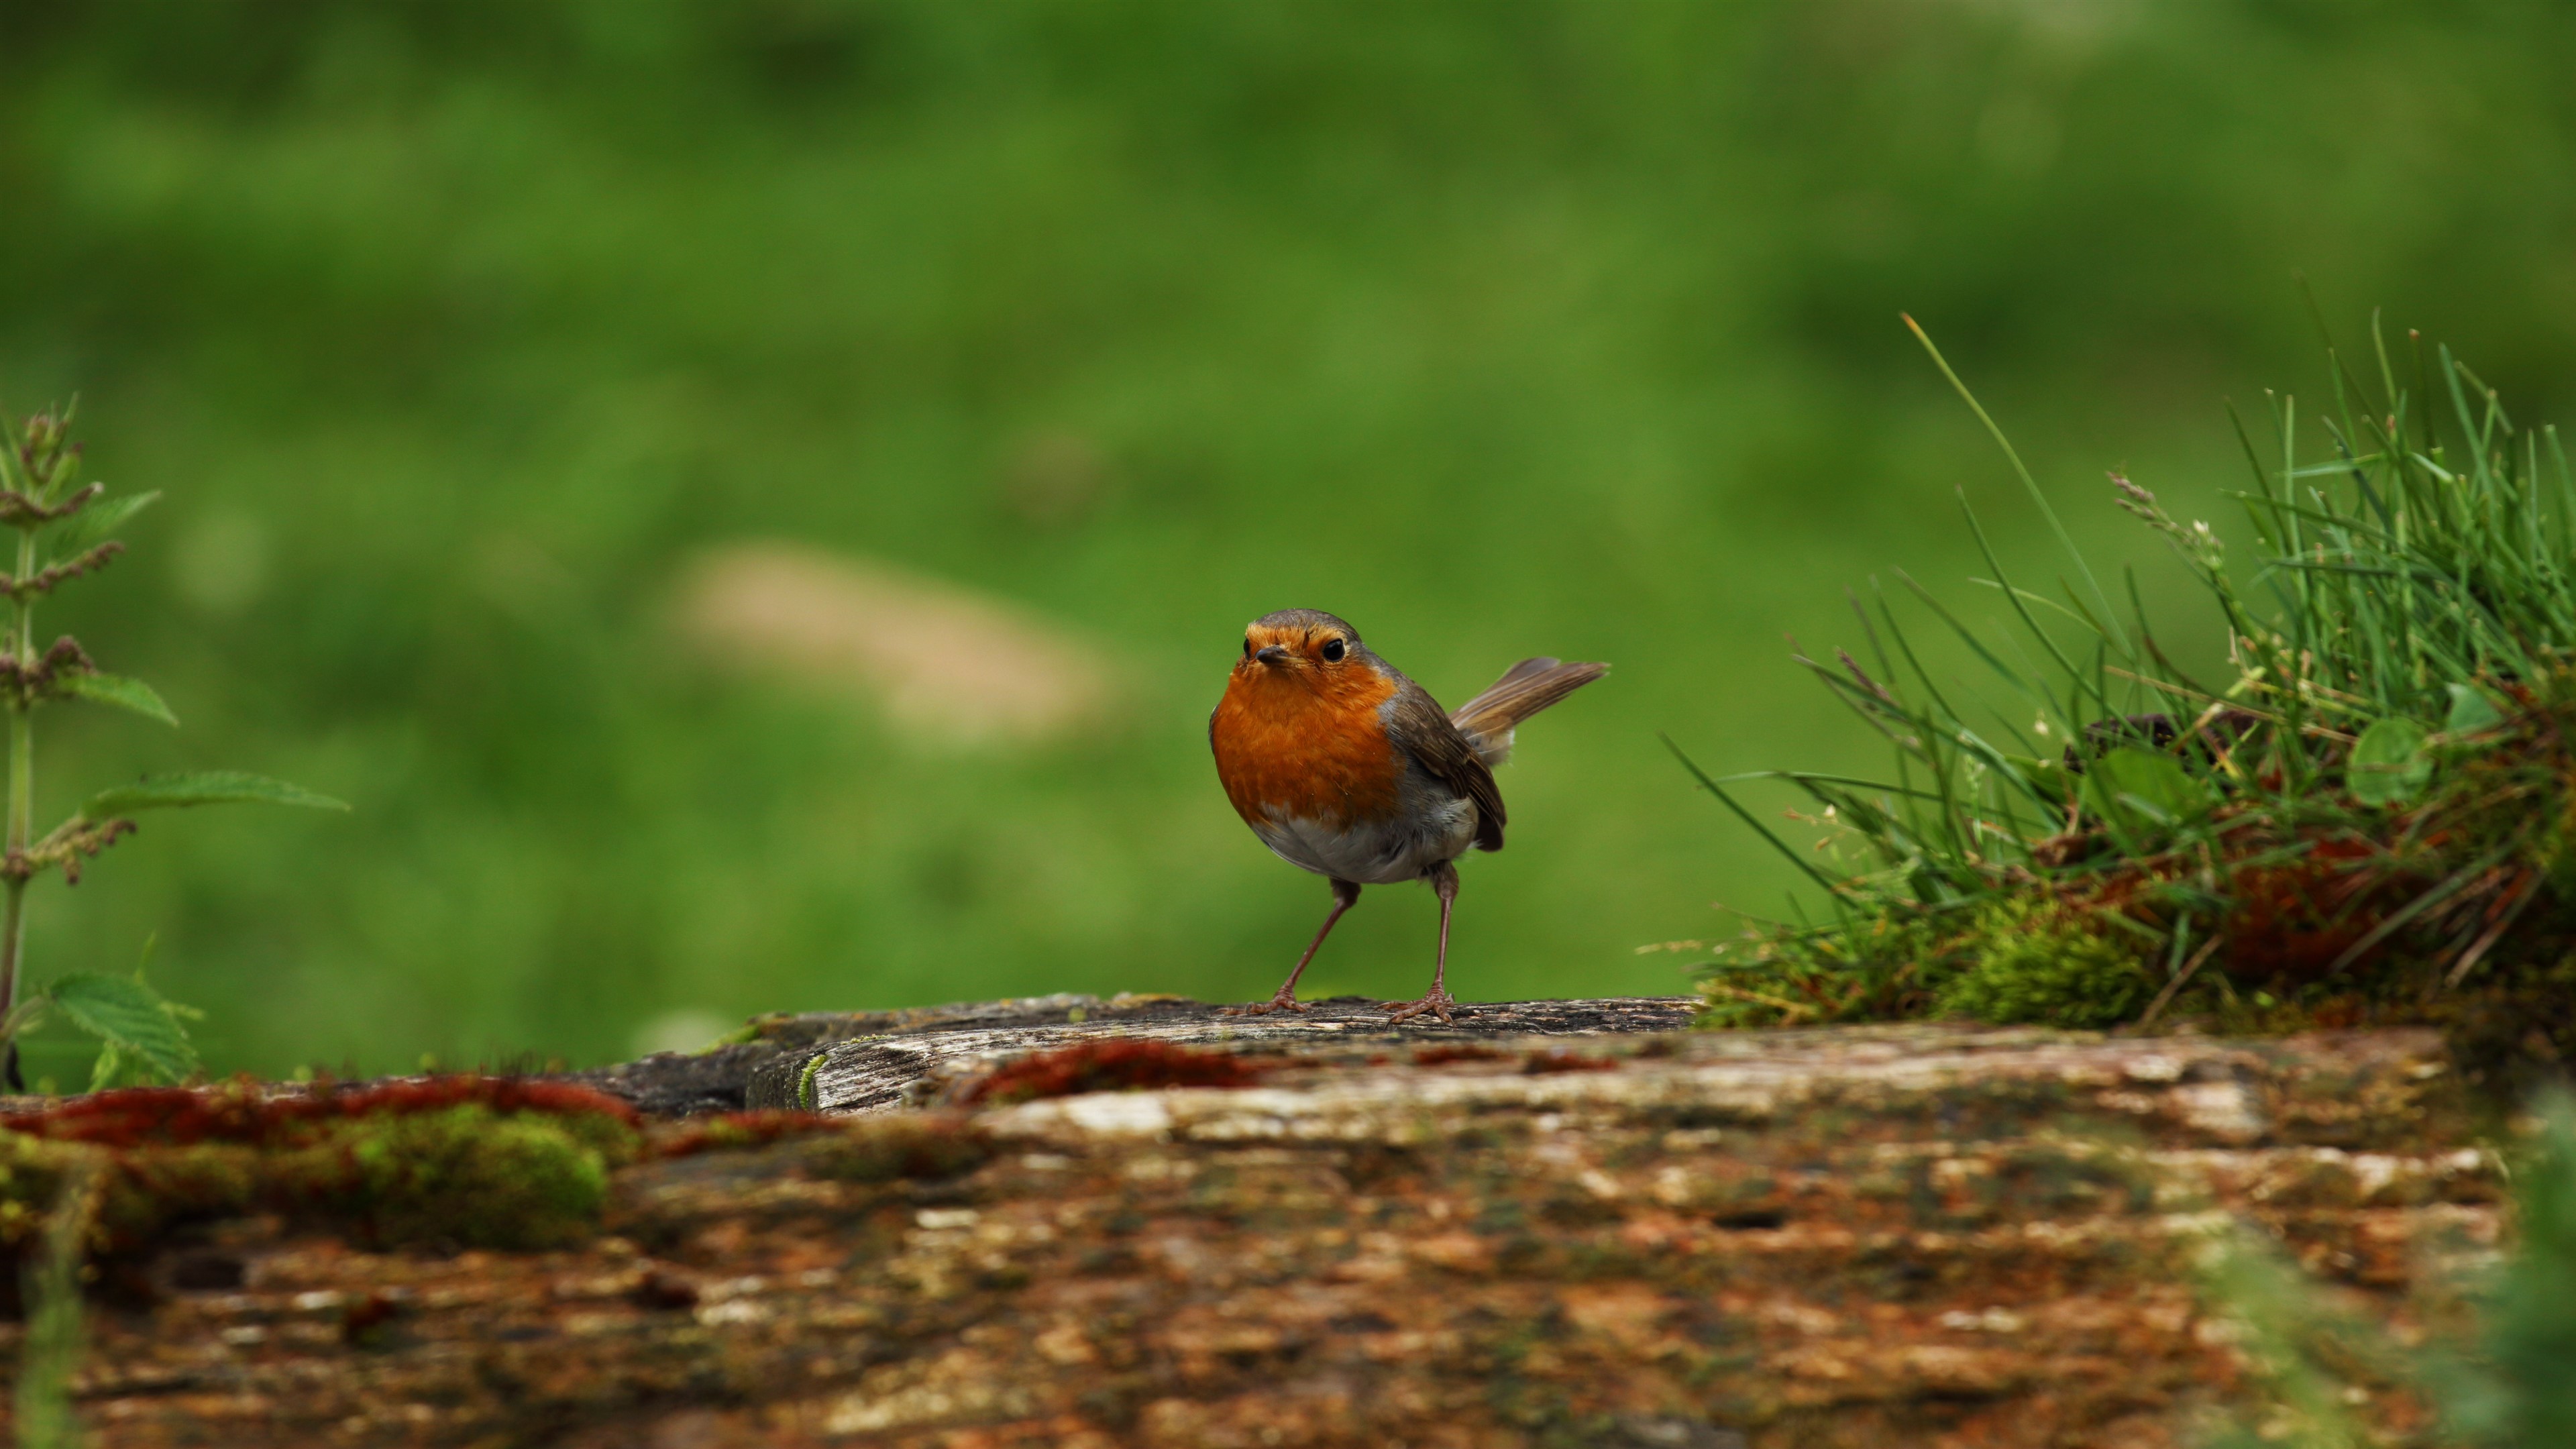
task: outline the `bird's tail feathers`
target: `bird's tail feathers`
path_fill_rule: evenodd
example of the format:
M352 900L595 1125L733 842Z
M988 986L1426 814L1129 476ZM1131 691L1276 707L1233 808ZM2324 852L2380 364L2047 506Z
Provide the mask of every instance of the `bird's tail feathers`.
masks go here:
M1510 757L1517 724L1558 702L1577 689L1603 676L1610 666L1603 663L1566 663L1552 657L1537 657L1518 662L1489 688L1450 712L1450 719L1489 766L1501 765Z

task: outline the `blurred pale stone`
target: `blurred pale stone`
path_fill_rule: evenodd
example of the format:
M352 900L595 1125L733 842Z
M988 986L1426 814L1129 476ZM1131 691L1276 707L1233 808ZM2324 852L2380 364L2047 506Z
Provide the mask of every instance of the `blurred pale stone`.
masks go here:
M764 668L863 696L879 706L892 726L929 744L971 746L1057 737L1100 722L1109 714L1107 648L998 599L890 567L794 544L757 542L727 546L703 557L690 569L680 594L678 625L690 642L721 663Z

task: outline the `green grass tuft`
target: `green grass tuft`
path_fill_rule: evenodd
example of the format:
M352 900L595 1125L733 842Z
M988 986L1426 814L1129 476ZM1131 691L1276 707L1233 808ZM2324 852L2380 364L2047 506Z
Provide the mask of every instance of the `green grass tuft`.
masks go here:
M2576 750L2576 483L2554 431L2517 429L2494 392L2446 351L2395 358L2375 335L2369 381L2332 358L2331 406L2316 420L2284 397L2268 421L2270 461L2246 441L2256 487L2238 495L2256 548L2242 579L2217 529L2173 518L2149 490L2113 474L2118 500L2190 566L2227 641L2233 677L2202 681L2174 664L2130 584L2125 624L2069 541L2068 578L2055 595L2016 584L1968 514L2011 626L1980 631L1908 578L1909 611L1880 591L1859 612L1865 651L1799 661L1888 742L1892 769L1877 781L1788 770L1700 781L1818 882L1828 909L1822 922L1754 921L1702 971L1710 1025L1750 1026L1946 1015L2101 1027L2195 1018L2221 1030L2276 1030L2424 1021L2451 1028L2473 1066L2517 1077L2576 1051ZM1763 825L1733 792L1753 780L1787 782L1814 802L1832 870ZM1913 633L1927 617L1982 667L1973 681L1929 670Z

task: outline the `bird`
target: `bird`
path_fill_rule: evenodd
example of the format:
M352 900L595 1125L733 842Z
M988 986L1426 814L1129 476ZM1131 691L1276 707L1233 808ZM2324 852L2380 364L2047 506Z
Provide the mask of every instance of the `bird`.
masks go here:
M1441 904L1439 944L1431 990L1417 1001L1381 1003L1393 1024L1426 1014L1454 1022L1444 971L1459 877L1454 862L1469 851L1502 849L1507 813L1492 770L1510 757L1518 724L1606 673L1609 665L1536 657L1522 660L1459 709L1445 712L1421 686L1367 647L1354 627L1332 613L1302 608L1271 612L1248 625L1223 696L1210 717L1210 744L1228 800L1259 839L1286 862L1329 879L1334 904L1317 933L1271 1000L1236 1009L1244 1014L1307 1010L1295 997L1298 980L1340 918L1357 903L1363 885L1423 880Z

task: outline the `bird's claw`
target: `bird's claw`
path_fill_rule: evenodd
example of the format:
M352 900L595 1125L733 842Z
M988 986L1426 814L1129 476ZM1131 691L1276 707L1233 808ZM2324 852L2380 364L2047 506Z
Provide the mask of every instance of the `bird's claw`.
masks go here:
M1310 1008L1290 994L1282 992L1269 1001L1222 1009L1222 1014L1230 1016L1260 1016L1276 1011L1294 1011L1302 1014L1308 1012Z
M1444 991L1436 990L1418 1000L1410 1002L1380 1002L1379 1007L1389 1013L1389 1025L1398 1024L1424 1014L1436 1015L1443 1023L1455 1024L1450 1009L1458 1005L1456 999Z

